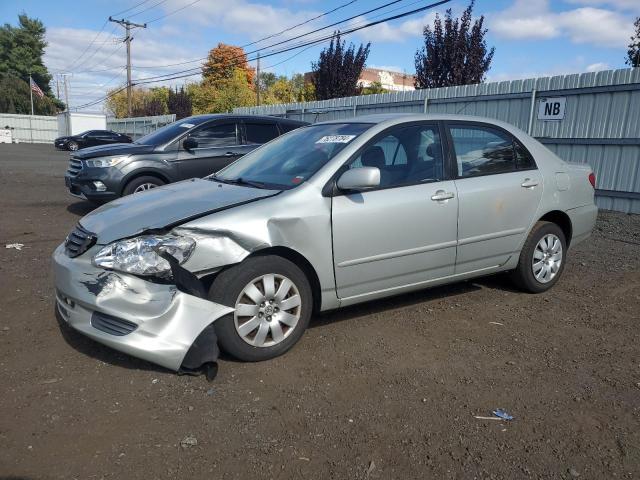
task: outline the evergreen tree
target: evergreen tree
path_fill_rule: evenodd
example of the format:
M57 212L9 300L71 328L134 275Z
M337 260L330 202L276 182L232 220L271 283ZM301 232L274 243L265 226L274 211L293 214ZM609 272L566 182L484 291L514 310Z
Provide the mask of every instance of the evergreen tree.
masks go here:
M321 52L318 62L312 63L312 82L315 88L315 95L318 100L322 100L341 97L353 96L359 93L358 81L369 54L371 44L364 45L360 44L357 51L352 43L346 48L346 42L341 40L339 30L331 40L329 47Z
M175 91L169 89L169 95L167 105L169 113L176 114L176 120L182 119L192 115L192 102L182 86L179 91L176 86Z
M488 49L484 38L488 30L484 28L484 15L472 22L472 11L476 0L472 0L460 18L453 19L451 9L446 10L444 24L437 13L433 28L427 25L423 28L424 46L415 53L416 78L415 83L416 88L430 88L482 83L493 59L495 48Z
M640 67L640 17L637 17L634 23L635 30L634 34L631 38L631 42L628 47L627 57L625 63L632 67Z

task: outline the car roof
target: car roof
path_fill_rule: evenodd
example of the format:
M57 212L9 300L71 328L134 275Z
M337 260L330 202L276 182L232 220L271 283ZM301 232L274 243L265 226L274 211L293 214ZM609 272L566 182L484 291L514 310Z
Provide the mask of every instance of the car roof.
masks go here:
M294 124L306 125L310 123L302 121L273 116L261 115L239 114L202 114L200 115L194 115L180 120L183 121L189 119L195 121L203 122L211 120L222 119L236 119L240 120L243 119L262 120L271 121Z
M327 124L362 123L368 123L376 125L384 124L385 127L416 121L459 121L485 123L497 126L513 133L517 132L520 134L525 133L513 125L496 119L476 116L455 114L427 114L405 113L385 113L383 114L374 114L358 116L345 119L339 119L316 123L316 125Z

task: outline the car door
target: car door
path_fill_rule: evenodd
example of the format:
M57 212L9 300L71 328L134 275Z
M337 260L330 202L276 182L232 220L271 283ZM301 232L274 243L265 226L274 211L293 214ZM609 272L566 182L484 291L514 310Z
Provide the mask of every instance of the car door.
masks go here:
M96 131L88 131L81 136L81 138L78 143L81 147L82 148L94 146L99 145L97 141Z
M116 143L117 136L111 132L107 131L96 131L95 136L96 144L102 145Z
M455 266L457 227L457 196L454 182L447 179L439 125L433 123L420 123L393 127L370 141L345 168L376 167L380 169L381 179L379 188L358 192L344 192L332 197L332 226L335 276L338 296L342 299L357 297L424 283L453 274Z
M532 223L542 196L542 178L531 156L517 140L508 132L492 125L463 122L448 122L448 137L451 143L452 162L456 171L456 188L459 198L458 247L456 274L471 272L503 265L511 256L516 255Z
M210 122L195 128L183 139L177 157L179 175L181 179L196 178L201 178L216 172L241 156L243 152L239 144L240 130L238 122L234 121L218 121ZM196 141L197 146L188 150L184 148L184 140L188 138Z

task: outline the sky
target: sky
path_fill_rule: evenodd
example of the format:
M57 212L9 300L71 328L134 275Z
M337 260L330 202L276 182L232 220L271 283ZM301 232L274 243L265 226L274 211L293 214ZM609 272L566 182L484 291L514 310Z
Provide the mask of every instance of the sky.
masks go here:
M185 75L219 42L245 46L247 53L262 49L261 69L283 75L307 72L326 43L266 57L274 49L330 34L336 27L345 30L428 5L434 1L400 0L385 8L366 14L362 13L390 2L384 0L86 0L1 0L0 5L0 22L16 24L18 14L23 12L42 21L47 29L45 63L52 74L68 73L70 104L74 108L99 100L110 90L126 84L126 51L123 44L124 28L108 21L109 15L148 25L133 31L132 52L132 81L188 70ZM496 81L622 68L635 17L640 15L640 0L476 0L474 18L484 14L488 46L495 46L495 55L487 80ZM361 30L344 37L349 43L372 42L367 66L414 73L414 53L422 44L423 25L432 24L436 12L442 15L448 7L458 17L470 0L453 0L430 10ZM351 17L349 21L278 47L267 47ZM147 85L178 85L199 79L198 74L187 78ZM84 110L100 110L103 104L97 103ZM281 34L283 30L304 22L304 24Z

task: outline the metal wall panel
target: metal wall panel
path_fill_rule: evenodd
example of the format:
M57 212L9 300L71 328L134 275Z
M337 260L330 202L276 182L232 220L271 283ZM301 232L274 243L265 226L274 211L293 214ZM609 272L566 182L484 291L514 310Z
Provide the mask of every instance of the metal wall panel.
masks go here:
M152 116L144 117L122 118L118 119L114 118L107 118L107 128L116 132L127 134L134 140L154 131L159 128L175 121L175 114L171 114L169 115Z
M0 114L0 128L9 127L12 131L13 140L22 143L52 143L54 139L58 137L58 128L57 117L53 116L38 116L11 114Z
M427 113L445 113L484 116L505 121L529 132L530 113L535 90L534 115L530 133L566 161L591 164L597 177L597 189L616 193L614 198L608 192L600 192L597 202L601 208L609 208L625 212L640 213L640 97L640 68L635 68L490 83L424 90L371 95L301 103L239 108L233 112L284 116L314 122L378 113L420 113L425 111L425 100ZM541 98L566 97L565 118L558 121L537 121L537 107Z

